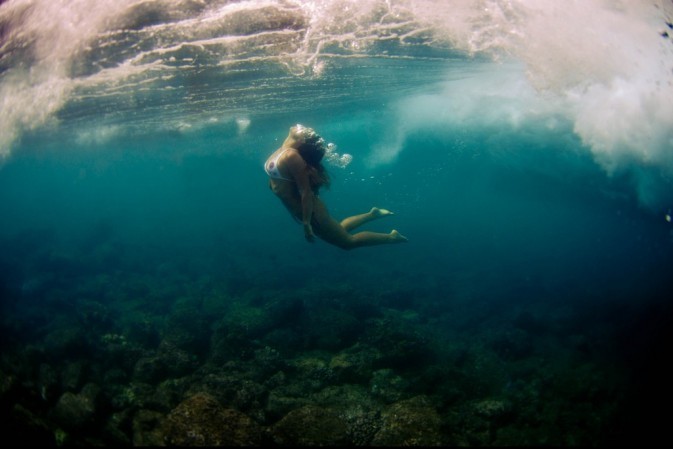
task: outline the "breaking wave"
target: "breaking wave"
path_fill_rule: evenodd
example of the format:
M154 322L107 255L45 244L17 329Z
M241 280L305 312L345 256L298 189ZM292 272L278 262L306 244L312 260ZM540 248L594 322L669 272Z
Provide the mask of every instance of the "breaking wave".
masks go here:
M182 129L214 123L236 123L240 131L264 113L300 110L349 100L354 85L373 96L391 91L402 92L390 104L391 130L367 159L372 165L394 161L409 134L430 127L508 127L514 131L530 123L549 129L564 121L608 173L640 169L668 180L673 170L673 46L671 39L672 2L600 0L561 3L551 0L332 0L316 1L286 0L120 0L113 2L101 0L10 0L0 5L0 158L7 159L26 133L93 123L102 133L78 130L79 142L94 142L100 137L163 127ZM428 93L417 88L434 86Z

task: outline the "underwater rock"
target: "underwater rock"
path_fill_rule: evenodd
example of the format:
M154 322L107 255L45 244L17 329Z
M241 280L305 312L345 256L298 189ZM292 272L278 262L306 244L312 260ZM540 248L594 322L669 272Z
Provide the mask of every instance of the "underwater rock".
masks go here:
M306 311L302 321L301 334L304 344L304 349L333 350L338 350L346 348L354 344L362 333L364 329L364 323L351 315L342 311L334 309L321 309L313 308Z
M445 428L451 429L450 440L451 446L504 446L531 445L540 444L540 442L529 439L530 432L534 433L539 431L539 425L529 427L525 424L522 428L506 426L506 422L512 415L512 406L510 402L492 398L463 402L452 408L451 413L446 414ZM539 414L544 407L537 404L531 404L531 408L535 409L535 413ZM530 423L539 419L539 415L526 422ZM518 409L517 416L522 412Z
M315 404L341 412L353 409L380 410L382 407L379 401L376 401L368 391L365 386L354 384L342 384L344 385L329 386L322 390L310 396L311 401Z
M71 392L65 392L59 399L57 403L50 413L53 420L61 425L66 429L79 429L94 421L96 410L96 404L100 390L96 384L87 384L78 395Z
M259 377L260 380L265 379L282 370L287 368L287 364L285 360L278 351L268 346L263 347L254 351L254 358L253 360L255 368L255 372Z
M221 403L226 404L257 418L264 419L263 416L264 405L268 392L262 385L249 379L249 375L245 371L232 373L224 371L206 375L197 383L193 384L189 391L194 394L199 393L204 393Z
M426 397L418 396L411 399L398 402L386 408L382 414L382 422L381 427L372 440L371 444L375 446L439 446L443 443L440 429L441 421L439 416Z
M166 320L166 328L164 332L164 336L161 346L166 345L180 349L199 356L205 355L209 350L211 335L211 317L207 316L201 309L200 302L190 297L178 299L173 306L173 310Z
M380 353L375 349L366 345L357 344L352 347L333 356L328 367L332 370L337 381L341 383L367 383L373 374L373 366L380 357Z
M275 373L266 379L264 383L264 387L270 390L274 389L283 385L287 382L287 376L283 370L280 370Z
M186 377L178 379L169 379L156 386L152 395L147 399L146 403L147 407L157 410L168 412L176 406L184 396L190 385L194 381L189 377Z
M426 331L414 320L409 319L405 314L388 310L386 318L372 320L364 341L381 352L381 356L376 363L377 367L384 368L394 368L402 370L412 370L417 367L425 365L434 356L434 352L430 345L430 340Z
M258 338L277 326L276 319L267 308L250 306L236 301L232 306L227 315L215 328L214 343L222 339L234 343L248 341Z
M251 358L258 347L257 339L263 335L271 329L270 318L265 311L260 308L247 308L237 304L226 318L216 324L212 333L210 345L209 362L218 365L234 360L239 360Z
M118 369L110 369L104 373L103 378L103 383L108 386L126 384L129 376L124 370Z
M266 314L271 320L270 324L272 328L285 327L291 327L300 323L302 318L306 312L306 307L303 299L300 295L290 294L280 294L268 299L264 307Z
M80 361L76 362L68 363L61 372L60 378L61 382L61 388L65 391L75 391L80 385L83 376L83 372L84 362Z
M149 357L143 357L136 362L133 373L134 380L146 383L155 383L165 378L165 369L160 358L156 356L151 356Z
M12 445L42 447L56 447L56 441L53 432L43 420L33 414L32 412L17 404L12 409L8 416L3 418L2 426L7 429L3 433L3 441Z
M10 375L6 373L2 370L0 370L0 400L5 402L17 385L17 380L15 376Z
M50 400L58 395L58 376L56 370L46 363L42 363L39 368L38 381L38 386L41 398L45 400Z
M155 383L170 378L177 378L192 373L197 365L197 361L192 355L172 344L171 342L164 340L156 354L157 355L142 357L135 363L133 378L139 382Z
M124 385L116 385L108 386L110 398L110 403L113 408L117 410L121 410L129 408L144 408L148 407L155 393L154 387L146 383L132 382L130 384Z
M263 340L264 344L272 347L281 349L286 356L295 355L303 350L303 336L296 329L282 328L278 328L270 331L264 335Z
M364 412L354 415L347 419L348 435L353 444L357 446L369 446L377 433L381 427L381 416L379 412L370 411L368 412Z
M165 416L158 412L150 410L141 409L134 416L132 424L132 438L133 446L165 446L163 427Z
M311 403L330 409L345 421L350 443L359 446L369 445L374 436L381 426L381 411L383 407L379 402L374 400L372 396L364 386L353 384L346 384L335 386L330 386L311 396Z
M409 386L408 382L398 375L391 369L382 369L374 372L370 382L370 393L376 398L387 404L389 404L400 401L405 396L405 392Z
M479 402L474 405L474 412L478 415L484 418L491 420L497 420L505 416L509 413L510 409L509 404L503 401L491 399L487 399Z
M252 446L261 444L261 428L248 416L236 410L222 407L219 402L209 395L201 393L184 400L167 417L162 427L167 445L187 446Z
M114 369L120 369L125 371L131 373L139 359L144 356L144 350L137 344L130 341L122 334L107 333L103 335L100 340L104 348L106 361L108 366Z
M89 338L89 335L82 329L78 327L64 327L68 324L64 324L48 334L44 340L44 352L49 355L51 360L60 360L72 358L73 354L85 357L92 352L93 345Z
M503 422L510 416L511 406L508 402L496 399L485 399L478 401L464 404L458 407L449 419L450 428L455 429L455 433L451 436L452 445L465 446L517 445L511 442L526 442L526 445L537 444L527 440L527 431L509 429L503 426ZM513 431L517 435L510 439ZM497 437L500 443L493 439ZM542 408L535 408L539 412Z
M289 381L277 390L284 392L282 394L287 396L304 397L308 395L319 391L330 385L335 384L336 378L333 370L329 368L327 354L306 354L289 362L287 377Z
M344 420L331 410L311 405L308 405L290 412L272 427L271 433L273 442L280 445L305 446L332 446L345 445L349 443L348 429Z
M108 331L113 325L114 320L113 319L110 311L105 305L95 301L82 300L78 303L77 316L78 321L86 330L95 330L100 333Z
M158 355L162 363L166 368L166 377L171 378L181 377L192 372L197 367L197 360L192 354L165 339L160 345Z
M272 421L280 419L292 410L308 405L311 402L306 398L289 395L286 395L281 389L270 392L266 403L265 412L267 419Z
M130 322L124 332L129 343L133 343L139 346L148 348L151 347L156 347L160 344L161 338L160 332L155 321L147 317L142 317Z
M109 441L115 445L124 446L129 446L133 443L129 437L132 424L131 415L131 410L125 410L124 411L113 413L106 422L102 432L105 441Z

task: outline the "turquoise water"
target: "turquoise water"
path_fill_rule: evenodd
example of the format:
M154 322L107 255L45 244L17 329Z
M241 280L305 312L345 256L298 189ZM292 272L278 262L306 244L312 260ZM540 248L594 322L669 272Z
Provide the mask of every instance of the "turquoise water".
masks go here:
M593 1L558 11L551 2L159 1L88 2L75 1L41 2L10 0L0 4L0 160L1 417L23 441L47 444L311 444L588 445L658 443L665 427L655 405L671 398L663 371L670 339L670 292L673 257L672 193L673 147L671 4L663 2L616 3ZM328 166L333 186L320 194L334 217L342 218L380 206L396 213L366 227L384 233L397 228L410 243L344 251L320 241L311 244L269 188L263 164L297 122L310 126L354 159L346 168ZM194 423L181 412L204 413L201 400L223 413ZM236 437L217 434L227 427L242 429Z

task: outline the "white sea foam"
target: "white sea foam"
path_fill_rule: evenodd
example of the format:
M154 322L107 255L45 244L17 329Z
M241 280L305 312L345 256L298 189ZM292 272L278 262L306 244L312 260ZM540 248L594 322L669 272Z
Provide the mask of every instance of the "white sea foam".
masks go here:
M109 18L117 15L130 1L104 2L93 2L86 0L54 0L48 1L22 0L11 0L0 5L0 22L6 27L0 48L0 60L9 66L0 76L0 117L0 159L9 155L12 145L24 131L39 128L50 122L56 113L68 99L75 85L70 76L71 65L84 45L101 29Z
M434 8L429 16L431 2L414 2L416 13L434 26L438 36L442 36L455 46L475 55L489 53L498 64L487 65L460 80L453 73L439 94L409 98L397 105L397 121L388 139L380 143L369 161L374 164L393 161L403 146L407 135L428 126L449 125L481 126L510 124L513 131L524 121L545 122L545 117L555 120L558 116L571 122L576 134L608 173L629 170L633 172L641 202L654 205L662 184L673 175L673 43L666 33L670 32L673 3L653 1L609 1L557 2L549 0L514 1L451 2L452 9Z
M251 120L247 117L239 117L235 119L235 121L237 126L237 130L239 135L242 135L246 133L251 123Z

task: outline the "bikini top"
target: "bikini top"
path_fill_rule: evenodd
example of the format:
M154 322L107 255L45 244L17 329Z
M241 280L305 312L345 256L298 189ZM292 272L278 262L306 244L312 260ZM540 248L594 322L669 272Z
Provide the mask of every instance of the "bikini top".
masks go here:
M295 180L284 177L280 172L278 168L278 161L280 158L288 149L286 149L277 154L276 157L271 160L268 160L265 165L264 168L267 174L272 178L284 180L292 182Z

